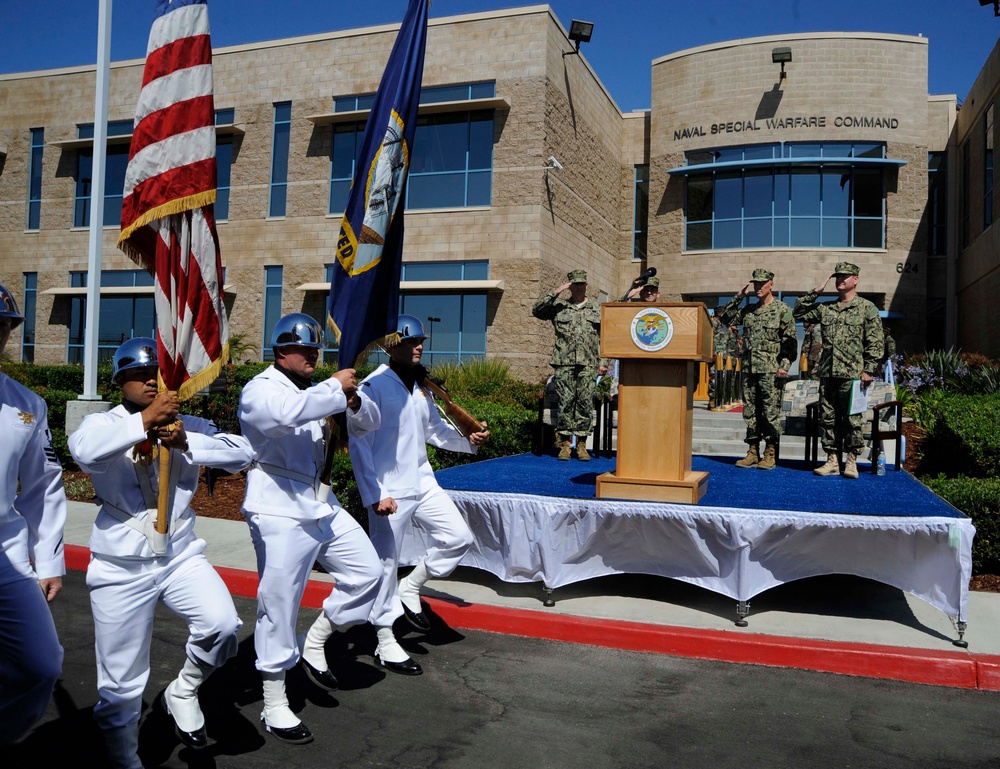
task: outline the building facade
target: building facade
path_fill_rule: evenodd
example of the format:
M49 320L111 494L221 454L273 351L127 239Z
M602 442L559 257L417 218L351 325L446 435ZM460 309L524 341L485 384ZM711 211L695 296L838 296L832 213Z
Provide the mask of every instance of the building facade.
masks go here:
M537 296L562 284L569 269L587 269L593 298L616 300L647 265L658 268L665 300L702 300L712 307L739 289L756 265L773 269L786 302L817 285L840 259L862 267L861 292L877 303L905 351L959 341L968 349L989 348L964 325L977 322L998 290L995 239L972 248L983 257L957 260L957 135L966 127L973 156L982 132L965 124L954 98L927 95L927 39L902 36L836 33L769 37L718 44L672 54L652 62L651 109L623 114L583 56L575 55L562 23L545 5L431 20L418 128L408 188L401 310L428 319L430 363L486 355L504 358L524 377L544 379L552 343L552 326L530 317ZM335 245L365 118L398 28L382 26L214 50L219 186L217 209L231 331L254 349L243 357L266 358L271 327L281 314L301 310L323 318ZM0 281L17 294L27 314L20 356L42 364L82 360L93 137L94 67L0 75ZM110 79L108 161L103 238L100 343L105 354L130 334L149 334L153 329L152 280L115 248L128 143L144 62L114 62ZM974 88L990 99L998 82L996 52ZM788 50L791 60L780 65L776 49ZM961 310L966 297L981 308Z

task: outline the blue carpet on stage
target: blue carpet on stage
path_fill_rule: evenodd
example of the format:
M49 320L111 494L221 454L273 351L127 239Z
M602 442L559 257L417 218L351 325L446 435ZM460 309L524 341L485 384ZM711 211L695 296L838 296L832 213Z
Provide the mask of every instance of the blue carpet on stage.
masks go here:
M693 471L709 471L708 490L699 505L710 507L874 515L962 518L966 517L904 471L895 472L890 464L885 476L871 475L865 464L858 480L816 476L800 461L789 461L770 471L735 468L736 457L694 456L692 462ZM436 473L439 482L445 489L595 499L596 475L615 469L615 459L595 458L586 464L578 460L560 461L549 455L522 454L449 468Z

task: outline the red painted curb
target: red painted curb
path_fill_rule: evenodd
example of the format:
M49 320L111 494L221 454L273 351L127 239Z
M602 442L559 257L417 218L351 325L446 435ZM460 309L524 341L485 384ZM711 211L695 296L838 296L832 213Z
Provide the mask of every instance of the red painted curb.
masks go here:
M451 627L688 658L792 668L951 687L1000 691L1000 656L795 638L728 631L683 628L564 615L555 613L472 604L461 605L441 599L424 598L433 612ZM251 598L256 596L258 579L255 572L222 567L215 567L233 594ZM303 606L319 609L333 586L328 582L309 580L302 601ZM87 548L66 545L66 567L84 571L90 558Z

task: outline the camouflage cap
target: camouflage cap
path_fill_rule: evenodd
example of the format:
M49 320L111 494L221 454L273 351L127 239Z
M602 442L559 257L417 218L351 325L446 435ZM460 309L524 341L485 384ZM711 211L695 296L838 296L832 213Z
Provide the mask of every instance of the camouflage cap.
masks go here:
M658 288L660 282L658 276L652 276L647 278L645 282L644 286L655 287L653 288Z
M768 270L762 268L753 269L751 280L755 282L765 282L773 280L774 276L774 273Z
M859 276L860 271L859 267L856 265L845 261L843 262L838 262L834 269L834 274Z
M580 269L569 271L568 276L569 283L587 283L587 275L586 271Z

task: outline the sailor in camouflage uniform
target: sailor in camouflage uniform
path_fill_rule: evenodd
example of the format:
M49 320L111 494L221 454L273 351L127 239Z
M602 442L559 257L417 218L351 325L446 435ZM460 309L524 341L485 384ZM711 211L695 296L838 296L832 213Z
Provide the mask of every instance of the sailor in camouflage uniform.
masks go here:
M776 444L781 432L780 418L782 393L797 347L796 329L791 310L784 302L776 300L772 292L774 274L766 269L754 269L751 282L744 286L720 312L720 320L727 325L739 324L744 326L743 336L742 367L744 400L743 413L746 426L745 441L749 447L746 457L735 463L737 467L756 467L760 469L774 469L776 462ZM751 293L757 297L757 303L741 307L742 300ZM762 458L759 453L759 444L762 438L765 442L765 451Z
M587 276L585 270L574 270L568 273L568 282L538 299L531 312L535 318L552 321L555 331L555 344L550 364L554 370L553 380L559 403L559 412L556 427L559 449L558 459L569 460L572 452L571 439L574 434L577 438L577 458L589 462L590 456L586 447L587 438L592 430L596 377L607 372L607 362L599 358L601 316L599 303L587 300ZM571 291L569 299L557 298L566 288Z
M829 282L828 277L821 286L799 298L793 310L796 320L821 323L823 342L823 352L819 363L821 444L827 455L826 463L813 472L824 477L840 472L837 453L839 447L847 454L843 477L858 478L856 458L863 447L863 414L849 414L852 379L860 379L863 387L869 386L881 365L884 347L883 330L877 308L869 301L857 296L856 289L859 279L859 266L846 262L838 262L831 277L835 280L838 297L838 302L817 304L817 298Z
M650 276L645 281L645 283L630 290L627 296L627 300L631 302L655 302L660 301L659 278L655 276Z

